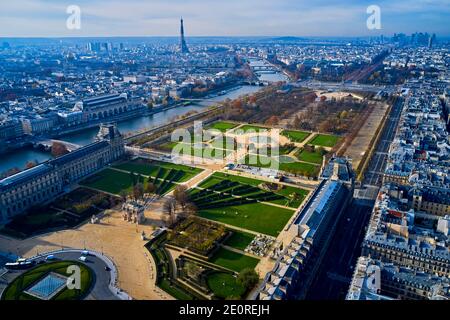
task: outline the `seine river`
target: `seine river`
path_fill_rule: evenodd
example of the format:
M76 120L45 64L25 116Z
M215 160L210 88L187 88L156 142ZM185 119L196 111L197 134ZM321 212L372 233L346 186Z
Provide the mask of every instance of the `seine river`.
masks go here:
M149 129L166 124L173 120L175 117L183 115L191 111L200 111L212 105L216 102L222 101L228 98L233 99L243 95L252 93L260 90L260 86L243 86L231 91L226 94L209 99L207 101L201 102L185 107L179 107L160 112L150 116L145 116L138 118L131 119L118 123L118 127L121 133L127 133L145 129ZM36 150L32 148L26 148L2 155L0 159L0 172L4 172L9 169L14 168L23 169L28 161L36 161L39 163L47 160L52 157L49 153ZM91 143L98 131L97 127L70 134L59 139L81 145L85 145ZM277 73L275 74L262 74L259 80L272 82L277 81L288 80L283 74ZM259 60L252 60L251 65L260 65L265 63Z

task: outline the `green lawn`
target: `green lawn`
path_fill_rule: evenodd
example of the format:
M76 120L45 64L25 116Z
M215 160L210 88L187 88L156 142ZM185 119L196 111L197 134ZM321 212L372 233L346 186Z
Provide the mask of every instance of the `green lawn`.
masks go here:
M243 125L242 127L235 129L238 131L244 131L242 132L246 133L250 131L258 132L263 131L268 131L269 129L264 127L253 125Z
M245 164L256 167L267 168L272 168L296 174L307 175L313 177L317 176L320 170L320 166L313 164L301 162L278 162L275 157L271 158L263 156L255 156L251 157L247 155L245 159ZM268 162L270 158L271 162Z
M298 162L294 162L290 163L281 163L279 169L283 171L290 172L291 172L295 174L305 175L313 177L317 176L320 170L320 166L308 163Z
M287 204L285 200L277 200L271 201L271 202L283 205L287 205L293 208L298 208L301 204L306 196L308 195L309 191L299 188L288 186L284 186L284 188L276 192L277 194L282 195L290 199L290 202ZM291 199L292 194L296 194L297 199Z
M296 156L299 160L312 163L321 165L322 163L323 157L320 152L319 153L316 149L314 152L312 152L305 150L301 150L301 151L296 153Z
M2 300L34 300L38 299L23 292L46 276L50 272L54 272L66 276L70 276L71 274L67 272L67 268L71 265L78 265L81 270L81 290L70 290L66 288L59 292L56 296L51 299L56 300L78 300L84 298L90 288L93 277L92 272L88 267L83 264L73 261L60 261L56 262L48 263L40 265L24 273L15 279L9 285L5 290L2 296Z
M157 149L163 150L169 152L171 152L177 145L181 143L182 142L170 141L168 142L166 142L157 146Z
M340 140L340 136L321 134L319 134L315 136L309 143L313 145L328 147L334 147L339 140Z
M198 174L204 170L184 165L158 161L154 161L143 159L136 159L113 167L123 170L149 176L155 177L161 167L165 171L170 171L170 169L180 170L184 173L174 182L184 182L191 179ZM165 172L161 173L164 177Z
M259 184L263 183L263 181L255 179L240 176L227 174L225 173L220 172L216 172L210 177L202 182L199 186L199 187L203 188L207 188L223 180L226 180L238 182L254 186L258 186Z
M173 297L178 300L194 300L195 298L187 292L183 290L176 285L170 283L170 281L166 278L164 278L160 281L159 286L160 288L169 294Z
M134 184L134 181L131 173L127 173L114 170L108 168L96 174L81 182L80 184L85 186L118 195L123 190L127 191L131 191ZM141 178L145 181L139 181L144 183L147 179L145 178Z
M238 126L238 124L222 121L218 121L206 127L207 130L212 129L218 130L222 132L225 132Z
M247 155L245 158L245 164L248 165L256 167L267 168L279 169L279 162L275 159L279 159L280 158L275 156L271 157L263 155Z
M293 210L282 208L260 203L252 203L242 205L204 209L199 211L199 216L205 218L256 232L262 233L276 237L280 233L291 217L294 212Z
M235 143L234 138L228 137L221 137L216 139L215 139L211 142L211 146L215 148L225 149L230 150L235 150ZM237 145L237 148L241 148L241 144Z
M190 156L201 157L207 159L216 159L221 160L232 153L232 150L222 150L222 145L217 141L215 146L213 143L213 147L208 145L200 147L185 144L181 148L181 143L179 148L174 151L180 156Z
M216 297L224 299L228 297L241 297L245 293L245 289L242 285L238 284L235 276L231 274L222 272L215 272L208 275L207 280L208 287L209 287Z
M233 181L253 186L257 186L264 182L260 180L234 175L227 174L225 173L217 172L202 182L199 186L201 188L209 188L218 183L225 180ZM285 186L280 190L274 192L274 193L288 197L293 193L299 194L299 199L295 200L288 204L291 208L297 208L302 202L304 198L308 193L308 191L303 189L289 186ZM269 202L277 204L286 205L288 200L288 199L284 200L273 200ZM314 170L318 169L314 165ZM307 166L309 164L303 164Z
M237 253L232 251L221 248L214 254L210 261L213 263L231 270L238 272L246 268L254 269L258 263L259 259L242 254Z
M230 230L232 233L232 235L228 237L226 241L225 240L224 245L235 248L235 249L244 250L251 242L251 241L256 237L252 234L232 229L234 230Z
M291 145L280 145L278 149L278 155L286 155L288 154L295 149L295 146ZM270 148L265 149L261 148L252 153L261 155L266 156L271 156L272 154L272 150L271 148Z
M292 130L283 130L281 133L282 135L287 137L288 138L293 142L297 142L299 143L304 141L310 134L309 132L300 131Z

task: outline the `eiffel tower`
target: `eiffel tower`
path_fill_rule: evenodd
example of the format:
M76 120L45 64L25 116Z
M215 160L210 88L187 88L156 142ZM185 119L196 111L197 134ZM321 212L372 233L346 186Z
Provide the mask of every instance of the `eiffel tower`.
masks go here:
M188 48L185 40L184 31L183 18L181 18L180 38L180 51L183 53L189 53L189 49Z

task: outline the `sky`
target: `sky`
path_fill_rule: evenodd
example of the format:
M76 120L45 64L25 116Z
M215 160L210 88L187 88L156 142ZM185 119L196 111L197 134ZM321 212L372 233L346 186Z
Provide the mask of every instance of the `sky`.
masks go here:
M368 36L389 35L400 32L408 34L415 32L428 32L443 36L450 36L450 0L220 0L30 0L0 0L0 37L60 37L101 36L176 36L179 32L179 18L184 16L186 36ZM368 29L366 23L370 15L366 11L369 5L377 5L380 9L381 29ZM68 29L66 22L69 16L66 11L71 4L80 7L80 29Z

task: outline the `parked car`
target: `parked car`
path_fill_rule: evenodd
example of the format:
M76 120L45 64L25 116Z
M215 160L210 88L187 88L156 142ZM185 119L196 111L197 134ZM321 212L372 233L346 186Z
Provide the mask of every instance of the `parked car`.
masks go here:
M52 261L56 260L56 257L53 255L49 255L44 259L47 261Z

